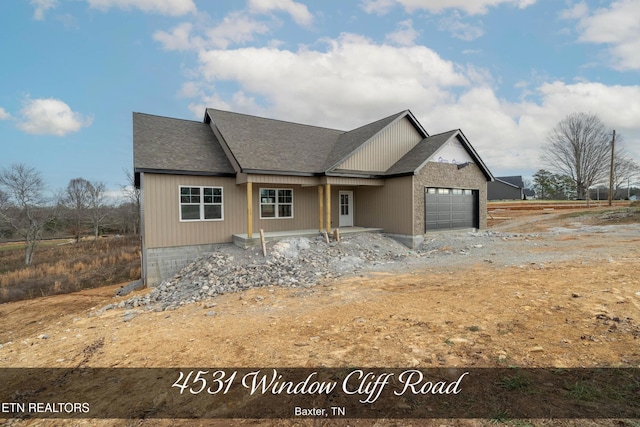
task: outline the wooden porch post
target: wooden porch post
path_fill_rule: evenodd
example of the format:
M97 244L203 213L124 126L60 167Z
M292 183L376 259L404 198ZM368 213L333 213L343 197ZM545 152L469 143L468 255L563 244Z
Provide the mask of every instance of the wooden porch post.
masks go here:
M326 185L325 198L326 223L326 230L328 234L330 232L331 224L331 185L327 183Z
M323 201L323 187L322 185L318 185L318 198L319 208L318 212L319 218L319 231L322 232L324 227L323 214L324 216Z
M253 239L253 231L252 227L253 221L252 198L252 182L247 182L247 235L249 239Z

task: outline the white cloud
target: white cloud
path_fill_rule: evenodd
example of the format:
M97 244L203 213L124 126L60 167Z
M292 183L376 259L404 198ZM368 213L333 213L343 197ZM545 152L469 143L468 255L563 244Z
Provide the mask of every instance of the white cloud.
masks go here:
M64 102L60 100L52 98L27 99L21 111L21 118L18 124L19 128L27 133L34 134L63 136L69 133L78 131L83 127L91 126L92 118L88 118L77 112L73 112L69 106Z
M181 95L192 98L189 108L197 119L201 119L205 106L342 129L350 129L408 108L412 110L429 132L433 134L460 127L490 168L507 173L520 173L527 175L544 166L538 160L541 148L549 131L565 116L573 112L585 111L598 114L607 126L625 135L625 145L636 159L640 159L640 86L609 86L588 81L570 84L542 77L533 83L522 82L518 85L527 90L530 96L514 101L499 98L492 86L495 80L488 70L445 60L435 52L423 46L396 46L376 43L361 36L344 34L337 38L324 40L327 46L314 49L302 46L296 50L278 49L274 47L202 50L199 55L199 66L191 80L182 87ZM220 91L218 86L231 81L238 89L231 93Z
M584 1L580 1L582 2L577 3L570 8L560 12L560 17L563 19L580 19L587 16L589 11L588 5Z
M253 13L269 13L273 11L283 11L289 14L298 25L309 26L313 23L313 16L309 11L306 5L290 0L249 0L248 5L249 11Z
M440 13L448 9L453 9L460 10L470 15L483 14L487 13L489 7L495 7L503 4L525 8L534 4L537 0L361 0L361 7L368 13L386 14L394 5L401 5L408 12L412 12L416 10L425 10L432 13Z
M206 31L207 38L211 42L210 46L216 47L225 48L230 44L242 44L247 42L254 41L254 34L265 34L269 32L269 27L264 23L256 20L242 12L233 12L226 16L219 25Z
M412 105L419 105L423 108L445 102L451 95L447 90L469 84L469 80L449 61L444 60L435 52L423 46L397 47L376 44L363 37L344 33L336 40L326 40L328 48L324 50L312 50L304 47L294 51L266 47L202 51L199 55L201 79L214 85L219 82L234 81L241 87L234 96L224 101L231 109L280 117L330 126L346 128L364 123L372 117L386 115L403 110ZM208 94L210 99L220 102L221 96L216 92Z
M387 13L397 4L396 0L361 0L360 5L365 12L370 14L373 13L380 15L383 15Z
M255 35L268 33L270 29L265 23L255 20L249 15L240 11L229 13L222 21L213 27L209 26L206 18L195 24L187 22L178 25L168 32L164 31L156 31L153 35L154 40L160 42L165 50L199 50L209 48L226 48L233 44L242 44L254 41Z
M106 10L112 7L123 9L129 9L133 8L138 9L144 12L149 12L172 16L178 16L196 12L196 7L193 0L86 0L90 6L102 10Z
M397 45L404 46L410 46L414 44L415 40L419 35L419 32L413 28L413 24L411 19L399 22L398 29L394 32L390 33L386 35L386 40Z
M57 0L30 0L31 5L35 7L34 12L33 19L38 20L44 20L45 16L45 12L57 6Z
M536 102L529 101L511 102L498 98L492 90L485 86L473 87L451 102L434 109L423 118L419 117L429 131L444 131L453 127L460 127L490 168L523 173L545 167L539 160L542 147L550 130L567 115L574 112L585 112L597 114L609 129L615 129L625 136L625 147L636 159L640 161L640 124L636 121L640 114L640 86L609 86L599 83L589 82L570 84L557 81L543 83L534 89L540 100Z
M458 11L455 11L448 16L441 19L438 25L438 29L441 31L449 31L453 37L461 39L461 40L470 41L474 40L484 35L484 31L481 25L474 25L464 22Z
M200 37L192 37L193 24L186 22L178 25L168 32L164 31L156 31L153 35L153 39L161 43L166 50L185 50L198 49L204 46L205 44L204 40Z
M569 19L578 19L579 41L585 43L602 44L607 45L611 60L609 64L612 68L622 70L640 70L640 18L640 0L621 0L612 2L607 8L601 8L590 13L584 5L579 4L568 10L562 12L561 17Z
M12 118L11 114L7 112L4 108L0 107L0 120L8 120Z

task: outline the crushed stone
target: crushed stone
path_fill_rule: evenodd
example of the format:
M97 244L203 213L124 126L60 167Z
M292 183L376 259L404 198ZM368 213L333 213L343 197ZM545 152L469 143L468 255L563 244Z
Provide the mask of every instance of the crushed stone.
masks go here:
M563 246L570 247L572 242L562 238L568 233L583 234L589 232L598 234L621 233L640 235L640 224L620 228L615 226L595 229L587 229L576 224L575 228L549 231L544 233L516 233L487 230L472 232L449 232L425 235L423 243L413 250L380 233L366 233L354 235L343 235L340 241L327 244L321 235L314 238L299 237L267 243L267 257L263 256L260 247L244 250L232 245L224 246L193 261L174 276L162 282L146 294L137 296L109 305L91 314L98 315L113 308L138 309L158 311L174 310L183 305L208 300L218 295L242 291L252 288L271 286L290 287L310 287L345 275L379 271L396 272L419 268L423 269L444 268L454 272L462 266L486 262L496 267L545 268L545 264L570 260L602 259L602 251L587 247L577 250L562 250ZM138 311L127 311L125 321L133 320ZM553 251L538 250L547 246L558 248ZM213 308L216 303L209 303L206 308Z

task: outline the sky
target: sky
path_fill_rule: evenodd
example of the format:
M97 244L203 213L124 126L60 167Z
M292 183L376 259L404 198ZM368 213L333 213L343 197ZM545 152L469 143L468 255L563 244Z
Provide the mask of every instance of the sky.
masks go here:
M640 0L352 0L8 0L0 8L0 170L18 162L39 170L51 193L64 189L72 178L104 182L114 194L126 181L125 170L132 170L132 112L137 112L200 121L208 107L345 130L409 109L431 135L460 128L495 176L518 175L529 177L546 165L539 159L548 134L556 124L570 113L584 112L598 115L607 128L623 136L621 143L632 159L640 160Z

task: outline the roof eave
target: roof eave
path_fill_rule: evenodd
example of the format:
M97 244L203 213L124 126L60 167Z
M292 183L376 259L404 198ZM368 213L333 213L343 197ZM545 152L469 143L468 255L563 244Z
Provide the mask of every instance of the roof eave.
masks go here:
M288 171L275 170L257 169L242 169L242 173L248 174L261 175L273 175L294 176L313 177L322 176L325 174L321 172L310 172Z
M205 171L178 170L168 169L146 168L142 168L136 167L134 169L134 173L147 173L160 174L183 175L203 176L224 177L235 177L237 173L233 172L227 172Z

